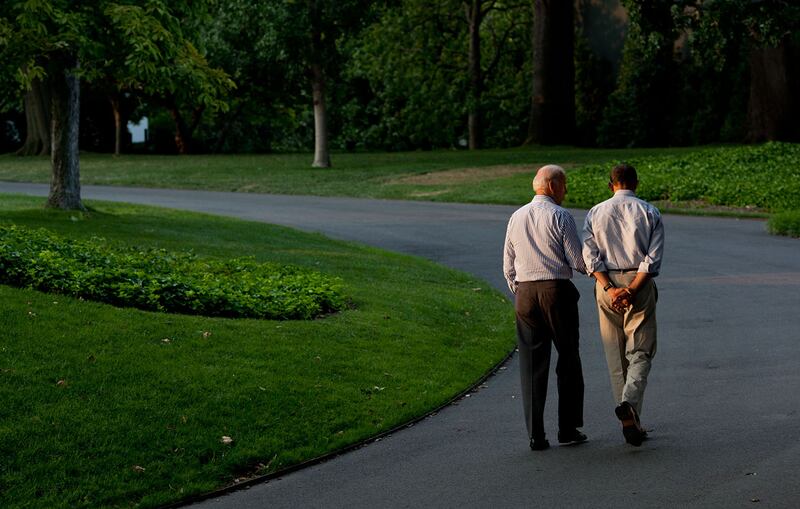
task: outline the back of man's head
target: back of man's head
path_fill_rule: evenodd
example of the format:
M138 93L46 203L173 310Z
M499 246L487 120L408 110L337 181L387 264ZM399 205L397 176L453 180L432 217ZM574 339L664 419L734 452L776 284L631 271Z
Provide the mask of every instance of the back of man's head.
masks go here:
M555 165L547 165L538 169L538 170L532 183L533 188L537 193L546 191L548 189L548 185L550 181L558 179L565 181L566 175L562 167Z
M610 180L611 184L627 189L634 189L638 184L638 177L635 168L627 163L622 162L611 169Z

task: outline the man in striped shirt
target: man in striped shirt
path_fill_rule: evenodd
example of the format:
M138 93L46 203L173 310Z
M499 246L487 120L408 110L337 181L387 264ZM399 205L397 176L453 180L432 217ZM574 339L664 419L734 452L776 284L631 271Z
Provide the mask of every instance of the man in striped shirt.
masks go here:
M577 429L583 426L583 402L584 388L581 362L579 353L578 292L570 280L574 269L582 273L586 272L575 222L570 213L560 206L567 191L565 171L559 166L548 165L539 169L533 181L533 187L536 195L531 202L517 210L510 218L505 239L503 270L510 289L514 293L523 403L531 450L542 450L550 447L545 434L543 418L548 380L552 342L559 354L556 369L559 400L558 408L559 444L583 443L588 438Z
M623 436L630 445L640 446L646 435L640 424L639 418L652 359L656 352L656 304L658 296L653 279L659 274L664 244L664 229L658 209L634 195L639 182L636 170L630 165L623 163L612 168L609 185L614 197L594 206L587 214L585 221L583 255L589 274L596 279L595 293L601 333L616 406L615 413L622 423Z

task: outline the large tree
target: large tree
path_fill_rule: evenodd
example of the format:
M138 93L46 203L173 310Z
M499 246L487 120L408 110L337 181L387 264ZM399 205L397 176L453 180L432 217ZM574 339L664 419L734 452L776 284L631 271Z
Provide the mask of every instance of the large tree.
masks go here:
M485 144L519 144L524 136L524 119L528 105L519 105L518 96L526 94L529 42L525 35L529 33L530 11L527 2L480 0L405 0L385 9L378 20L366 29L362 37L352 43L351 51L354 56L348 68L348 74L357 83L367 81L373 95L368 104L359 106L374 114L371 124L362 128L371 143L394 149L460 145L462 139L472 149Z
M574 49L574 6L572 1L562 0L534 0L533 5L532 48L533 54L531 108L527 143L556 144L564 144L573 142L575 128Z
M295 19L302 20L306 28L299 33L305 33L305 41L300 42L303 60L306 64L312 91L314 118L315 146L312 166L324 168L331 166L328 142L328 107L327 102L328 70L339 61L337 42L341 36L349 31L359 30L364 16L369 10L371 2L364 0L306 0L305 3L298 2L290 12Z
M208 77L208 68L189 40L182 34L176 13L189 13L198 8L191 2L166 2L155 0L140 2L117 3L105 0L84 4L67 1L27 0L6 0L0 4L0 72L15 74L23 90L34 90L38 81L49 96L52 177L47 206L68 209L83 209L80 194L80 179L78 147L80 80L119 83L120 89L140 89L146 92L166 94L194 86L198 103L218 101L218 96L227 83L218 76ZM4 94L17 92L5 88Z
M527 20L523 18L510 23L499 23L494 18L502 18L502 13L508 14L520 10L523 4L519 2L491 0L468 0L462 2L468 29L468 61L469 93L467 105L468 115L468 149L476 149L481 147L483 142L483 93L486 86L486 76L492 76L496 69L507 48L508 39L516 28ZM492 45L493 52L489 64L484 68L482 61L481 40L488 37L492 38ZM481 33L484 28L484 21L489 20L487 33Z
M730 59L747 61L749 84L746 118L746 140L752 142L772 140L800 141L800 128L796 118L800 115L800 99L796 96L800 85L800 74L797 63L800 59L800 4L784 0L722 1L713 2L693 0L684 2L684 8L676 13L679 23L690 32L691 49L697 61L707 68L722 71Z
M33 79L24 94L24 108L26 123L26 136L22 147L17 150L17 155L49 155L51 150L50 133L50 113L51 109L50 98L50 88L40 79Z

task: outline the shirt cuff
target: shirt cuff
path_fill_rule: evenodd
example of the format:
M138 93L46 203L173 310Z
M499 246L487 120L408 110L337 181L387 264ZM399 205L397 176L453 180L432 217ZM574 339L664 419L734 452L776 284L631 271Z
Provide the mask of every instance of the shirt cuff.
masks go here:
M638 267L637 271L643 273L648 273L654 276L658 274L657 266L651 262L641 262Z
M592 274L596 272L607 272L607 268L605 264L601 261L591 262L586 264L586 274Z

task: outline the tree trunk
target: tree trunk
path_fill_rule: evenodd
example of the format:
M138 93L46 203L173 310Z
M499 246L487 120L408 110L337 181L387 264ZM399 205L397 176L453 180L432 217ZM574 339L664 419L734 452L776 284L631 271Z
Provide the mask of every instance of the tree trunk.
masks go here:
M791 61L792 48L784 40L778 47L753 49L749 56L750 78L750 91L747 116L748 130L746 137L748 142L758 142L770 140L797 141L800 137L800 130L796 121L800 111L800 103L793 92L797 90L799 85L793 77L787 63Z
M26 138L22 147L15 153L22 156L35 155L49 155L51 150L50 95L48 88L40 79L34 79L30 89L25 93L24 105L26 120Z
M113 96L109 98L114 118L115 130L115 144L114 155L118 157L121 153L122 120L120 108L120 102L118 97Z
M532 98L527 143L554 144L567 144L572 142L575 128L574 71L574 7L572 1L562 0L534 0L534 20L532 33L533 53Z
M80 87L79 79L75 73L79 63L72 57L63 68L53 72L48 80L51 86L51 136L52 142L51 153L52 173L49 196L46 207L70 210L85 210L80 197L79 153L78 139L79 141Z
M482 116L481 99L483 84L482 79L480 37L480 30L483 14L481 10L482 4L481 0L472 0L465 6L469 28L469 72L470 86L468 107L469 150L479 149L482 142L481 138Z
M315 149L312 167L325 168L331 167L331 163L328 148L327 115L325 97L325 78L322 63L323 48L322 43L321 14L318 0L312 0L310 7L311 8L310 17L312 27L312 43L310 69L311 73L313 106L315 125Z
M175 133L174 137L178 153L182 155L190 153L191 138L191 134L185 121L173 99L168 109L175 123Z

